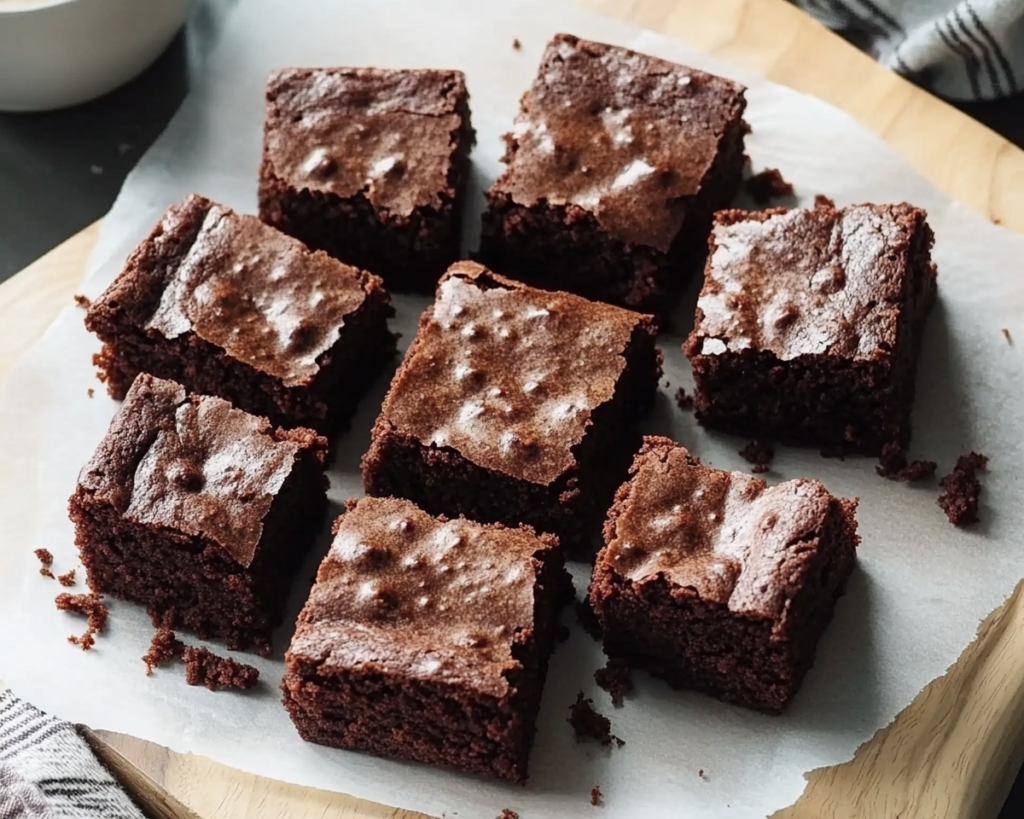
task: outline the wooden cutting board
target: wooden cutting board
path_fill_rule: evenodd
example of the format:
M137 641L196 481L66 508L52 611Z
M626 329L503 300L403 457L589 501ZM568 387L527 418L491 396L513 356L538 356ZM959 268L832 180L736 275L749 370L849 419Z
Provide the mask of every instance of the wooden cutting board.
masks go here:
M576 0L584 6L683 40L689 45L748 68L772 80L819 97L850 113L878 134L947 194L994 220L1024 233L1024 153L961 113L892 74L782 0ZM1019 588L1007 605L984 622L978 638L944 677L930 685L889 727L881 731L849 763L811 773L806 793L796 806L777 813L774 819L994 819L1024 757L1024 596ZM414 819L419 815L241 773L196 756L180 755L127 736L103 734L105 740L191 810L208 819L263 817L366 819ZM73 296L99 229L94 224L0 287L0 380ZM0 502L32 503L31 498L2 498Z

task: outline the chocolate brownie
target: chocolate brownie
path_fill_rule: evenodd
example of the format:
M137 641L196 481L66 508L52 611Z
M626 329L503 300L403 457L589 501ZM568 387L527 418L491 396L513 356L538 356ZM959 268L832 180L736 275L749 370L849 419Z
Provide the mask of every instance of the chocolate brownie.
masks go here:
M712 469L667 438L648 437L633 464L630 481L620 488L604 529L606 545L596 560L589 596L601 624L606 654L664 678L672 687L701 689L723 700L777 714L795 694L814 659L816 647L855 563L857 546L856 500L835 499L819 481L798 478L772 487L749 474Z
M740 188L744 163L744 87L730 80L635 52L562 34L549 43L534 83L524 97L503 160L507 168L488 192L480 250L481 260L498 271L540 287L563 290L638 310L666 312L671 303L665 299L678 291L703 260L712 211L727 205Z
M590 540L639 440L634 423L651 407L660 374L660 353L655 349L652 317L563 293L534 289L495 274L474 262L458 262L440 281L434 306L423 314L417 335L395 377L372 433L371 447L363 458L363 482L368 495L407 497L431 513L459 515L486 522L523 523L557 535L570 554L593 556Z
M442 766L519 782L524 781L546 672L569 579L555 537L535 535L533 530L432 517L408 501L394 498L353 500L335 526L335 540L320 569L287 654L283 681L284 703L301 737L307 741Z
M474 140L464 74L449 70L388 70L372 68L289 69L276 70L267 81L263 161L260 174L259 207L261 219L312 246L382 276L390 288L430 292L448 265L459 257L461 217Z
M864 204L838 209L823 198L815 209L773 210L757 213L733 210L716 213L704 283L698 302L694 329L684 347L695 372L695 415L702 424L742 436L878 455L887 443L905 447L910 438L916 369L926 317L936 295L936 272L929 255L933 237L923 210L907 204L887 205Z
M229 648L244 648L255 642L264 652L272 628L280 623L292 578L321 524L326 505L326 440L307 429L275 430L266 419L254 417L215 397L188 395L180 384L140 375L89 463L81 470L78 486L69 505L89 589L147 605L157 627L185 626L203 636L224 636Z
M111 395L121 400L140 371L179 382L191 392L218 396L279 426L309 426L329 435L347 422L363 392L395 351L395 339L386 326L393 309L379 278L343 264L249 217L195 195L169 209L149 236L130 256L122 273L89 310L85 325L105 343L96 360Z

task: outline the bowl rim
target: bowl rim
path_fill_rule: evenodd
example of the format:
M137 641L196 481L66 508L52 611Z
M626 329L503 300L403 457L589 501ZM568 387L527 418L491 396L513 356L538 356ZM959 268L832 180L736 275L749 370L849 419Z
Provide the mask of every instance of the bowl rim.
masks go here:
M0 16L5 15L30 14L35 12L39 12L59 6L80 2L80 0L4 0L0 5Z

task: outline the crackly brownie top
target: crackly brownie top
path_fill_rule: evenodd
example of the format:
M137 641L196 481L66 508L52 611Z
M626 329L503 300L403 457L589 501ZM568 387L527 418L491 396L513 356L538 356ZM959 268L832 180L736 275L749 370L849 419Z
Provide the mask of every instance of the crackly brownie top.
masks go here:
M631 482L621 491L605 530L607 546L600 559L621 575L640 583L654 580L659 573L675 586L692 588L704 600L728 606L734 612L772 619L780 617L793 593L792 583L824 525L832 499L824 485L813 479L797 479L770 487L762 480L740 472L729 472L705 466L685 449L664 438L646 438L644 448L633 464Z
M687 349L693 354L713 355L750 349L771 351L781 360L824 354L867 360L894 350L912 247L921 230L927 230L924 211L908 205L858 205L837 209L825 202L814 209L773 210L761 213L726 211L717 213L703 289L698 301L697 322Z
M548 46L535 81L524 96L512 133L507 136L506 170L491 191L508 194L519 204L530 207L543 199L552 205L574 204L592 213L602 227L618 240L668 250L684 219L689 199L697 194L714 161L725 131L740 120L745 104L743 87L730 80L618 47L557 35Z
M165 236L173 236L181 229L180 223L202 216L202 224L186 252L168 272L161 298L145 327L172 339L190 332L225 351L230 356L262 372L281 379L289 387L309 382L319 371L318 357L336 343L346 318L363 304L369 288L380 285L377 278L341 263L322 252L312 252L304 245L248 215L242 215L195 195L181 205L168 210L158 230Z
M263 521L275 497L292 470L297 453L308 447L326 447L326 442L308 430L277 431L266 420L233 408L225 400L204 396L188 396L181 385L144 374L137 378L95 453L79 475L79 486L97 499L112 504L128 521L172 530L215 541L242 566L251 566L262 534Z
M534 289L495 274L475 262L456 262L440 281L434 306L422 316L418 334L393 382L383 410L384 418L400 433L414 437L424 444L452 448L476 465L545 486L575 465L572 448L584 439L594 410L613 397L617 381L627 364L623 354L642 316L630 311L590 301L571 294Z
M463 519L438 520L408 501L392 498L365 498L351 503L336 525L336 534L299 621L288 655L321 664L323 672L369 666L423 679L442 678L450 682L462 681L498 697L509 688L503 673L518 666L511 651L517 631L533 629L535 593L543 560L557 548L554 538L534 536L532 530L480 524Z
M273 173L294 188L318 191L349 199L362 191L374 206L405 217L421 206L438 208L454 194L447 182L468 97L463 73L449 70L390 70L371 68L340 68L306 69L292 68L275 71L268 80L266 92L265 157Z

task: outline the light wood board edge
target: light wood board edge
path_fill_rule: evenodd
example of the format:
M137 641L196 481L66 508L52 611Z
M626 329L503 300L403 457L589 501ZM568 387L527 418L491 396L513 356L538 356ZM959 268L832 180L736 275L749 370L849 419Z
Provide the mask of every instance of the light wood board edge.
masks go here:
M701 50L735 62L773 80L817 96L848 111L882 137L946 193L983 214L1024 232L1024 155L1002 138L884 69L780 0L580 0L582 5L676 37ZM1024 603L1019 587L1009 604L986 619L978 638L945 676L932 683L894 722L861 748L850 763L811 773L806 793L796 805L777 813L774 819L810 819L899 816L903 819L990 819L996 815L1024 755ZM245 774L199 757L177 754L130 737L103 733L104 739L198 814L209 817L321 817L328 813L346 819L422 819L422 815ZM82 265L99 232L93 225L0 287L4 338L0 350L0 380L69 300L81 277Z

